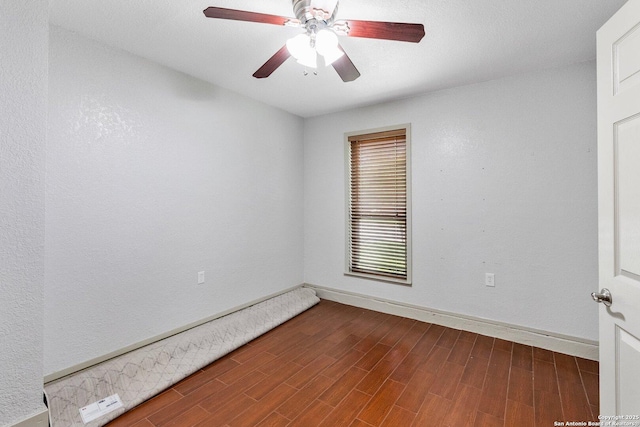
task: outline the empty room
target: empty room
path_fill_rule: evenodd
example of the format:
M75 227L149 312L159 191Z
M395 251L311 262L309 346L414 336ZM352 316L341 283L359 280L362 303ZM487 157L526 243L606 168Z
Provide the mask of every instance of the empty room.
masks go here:
M191 1L0 0L0 427L339 426L640 426L640 127L640 0L481 1L245 0Z

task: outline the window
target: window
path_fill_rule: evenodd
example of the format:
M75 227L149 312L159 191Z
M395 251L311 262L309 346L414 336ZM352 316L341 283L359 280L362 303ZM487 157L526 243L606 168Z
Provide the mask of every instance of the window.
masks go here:
M352 133L346 135L348 175L347 208L347 274L407 284L411 283L410 254L410 210L409 125L356 134Z

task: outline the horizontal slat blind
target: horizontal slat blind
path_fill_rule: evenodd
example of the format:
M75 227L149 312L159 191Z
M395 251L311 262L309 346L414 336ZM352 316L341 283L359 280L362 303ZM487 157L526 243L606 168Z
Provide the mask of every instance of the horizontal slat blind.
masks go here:
M371 274L400 279L407 279L407 213L406 132L404 128L396 131L392 131L349 137L350 149L350 181L349 222L350 272Z

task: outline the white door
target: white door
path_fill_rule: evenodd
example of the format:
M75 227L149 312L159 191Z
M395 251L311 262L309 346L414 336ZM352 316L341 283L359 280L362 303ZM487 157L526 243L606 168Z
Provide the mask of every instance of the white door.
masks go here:
M610 290L612 301L611 307L601 304L599 310L600 366L600 412L602 416L628 416L627 422L637 421L633 425L640 425L640 0L630 0L597 32L598 136L599 245L599 287Z

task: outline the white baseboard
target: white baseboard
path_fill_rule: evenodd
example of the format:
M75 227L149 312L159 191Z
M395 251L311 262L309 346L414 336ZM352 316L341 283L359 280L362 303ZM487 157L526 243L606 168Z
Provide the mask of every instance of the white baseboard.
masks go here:
M592 360L598 360L598 342L504 323L470 316L456 314L398 302L347 292L310 284L304 286L314 289L320 298L367 309L458 329L528 345Z
M49 424L48 411L46 407L44 409L37 413L17 423L12 425L11 427L47 427Z

